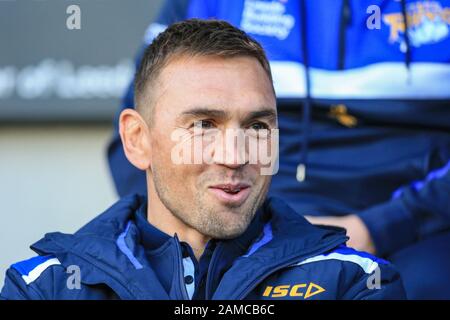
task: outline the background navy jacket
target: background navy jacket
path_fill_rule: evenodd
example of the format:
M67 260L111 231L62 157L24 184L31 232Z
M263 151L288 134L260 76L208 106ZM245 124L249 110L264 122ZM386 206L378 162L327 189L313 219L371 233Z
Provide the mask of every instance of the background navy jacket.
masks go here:
M206 299L404 299L403 287L398 274L388 262L349 248L344 245L347 239L343 230L334 228L319 228L310 224L280 200L272 198L266 201L244 234L232 240L219 241L212 256L206 282ZM152 255L170 257L165 264L151 266L142 245L139 231L133 219L135 213L147 199L134 195L122 199L73 235L58 233L50 233L31 247L39 256L14 264L7 272L5 285L0 294L2 299L189 299L192 291L185 282L185 275L190 271L181 255L180 244L176 235L155 251ZM169 272L172 283L169 289L164 289L156 273Z
M307 215L337 215L358 214L368 227L379 255L388 255L420 239L450 228L450 110L450 39L448 15L450 0L431 1L357 0L298 0L282 1L236 0L167 0L160 15L145 33L144 48L160 32L173 22L191 17L224 19L241 28L262 44L270 60L278 102L280 137L280 170L273 178L270 193L286 200L297 212ZM118 132L116 116L114 135L108 149L109 163L118 193L122 196L132 193L146 193L145 174L131 165L125 157ZM119 110L134 106L132 83ZM368 18L379 8L379 28L368 28ZM407 35L402 28L405 15L409 22Z

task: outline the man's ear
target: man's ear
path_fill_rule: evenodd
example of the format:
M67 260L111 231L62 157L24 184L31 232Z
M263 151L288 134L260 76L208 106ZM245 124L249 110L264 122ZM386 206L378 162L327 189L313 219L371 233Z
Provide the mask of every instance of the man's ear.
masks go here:
M136 110L127 108L121 112L119 120L119 131L126 157L136 168L143 170L147 170L151 164L151 149L150 132L146 122Z

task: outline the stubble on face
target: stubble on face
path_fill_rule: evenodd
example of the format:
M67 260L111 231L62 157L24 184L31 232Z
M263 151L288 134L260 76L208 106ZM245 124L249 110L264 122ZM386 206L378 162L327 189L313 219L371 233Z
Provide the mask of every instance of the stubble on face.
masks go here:
M244 204L239 206L227 206L220 204L215 201L207 190L212 181L219 183L226 180L226 172L203 173L195 184L195 189L193 192L193 198L188 206L182 202L183 196L177 190L168 191L167 184L163 182L169 177L165 176L170 173L164 171L164 169L155 167L153 171L153 179L156 192L159 198L164 205L171 213L185 224L206 236L216 239L231 239L237 237L245 232L255 215L257 210L263 203L270 181L263 184L251 180L253 190ZM234 173L233 178L242 178L243 173L238 171Z

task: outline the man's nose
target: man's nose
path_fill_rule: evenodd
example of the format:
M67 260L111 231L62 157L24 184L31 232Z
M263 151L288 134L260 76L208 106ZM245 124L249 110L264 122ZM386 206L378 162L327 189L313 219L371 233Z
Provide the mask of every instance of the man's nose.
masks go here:
M245 136L242 130L236 129L226 130L222 142L217 144L215 150L214 159L216 164L222 165L232 169L237 169L244 166L248 163L248 157L246 149L246 143Z

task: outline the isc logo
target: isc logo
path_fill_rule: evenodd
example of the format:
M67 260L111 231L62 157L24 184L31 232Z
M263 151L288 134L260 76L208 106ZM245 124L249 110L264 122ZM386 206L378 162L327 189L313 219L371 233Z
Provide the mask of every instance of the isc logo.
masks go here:
M263 294L264 297L270 297L274 298L290 296L291 297L302 297L306 299L323 292L327 290L312 282L308 284L282 285L273 287L271 286L267 286Z

